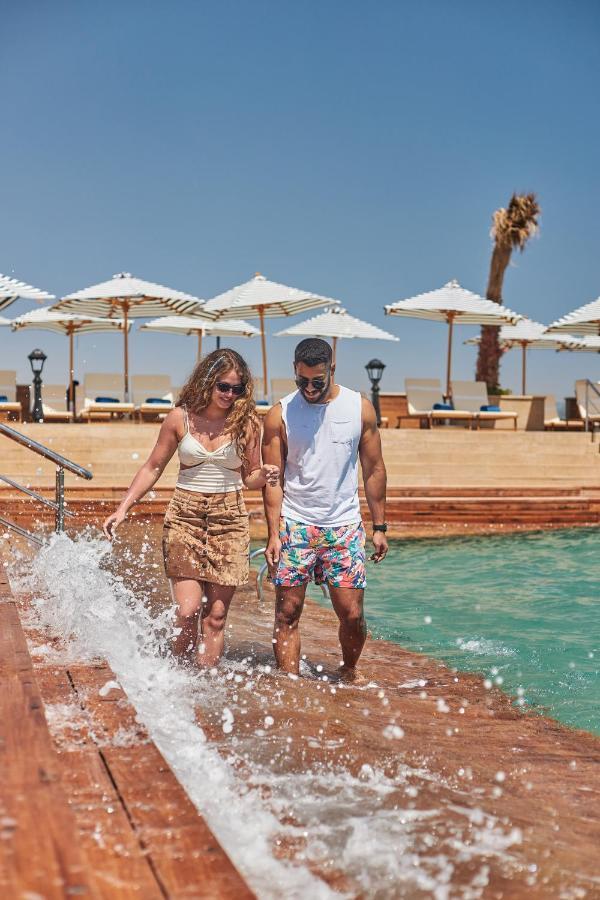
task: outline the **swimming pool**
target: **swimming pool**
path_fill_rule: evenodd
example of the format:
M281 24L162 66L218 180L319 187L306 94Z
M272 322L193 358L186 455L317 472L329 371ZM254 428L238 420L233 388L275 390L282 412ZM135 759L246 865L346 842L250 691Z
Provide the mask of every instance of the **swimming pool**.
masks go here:
M478 671L516 697L518 703L539 709L570 725L600 733L600 632L598 622L598 585L600 533L594 528L543 533L393 542L386 562L377 566L370 564L366 611L368 625L373 637L394 641L408 649L434 656L462 670ZM310 595L322 603L322 595L313 588Z

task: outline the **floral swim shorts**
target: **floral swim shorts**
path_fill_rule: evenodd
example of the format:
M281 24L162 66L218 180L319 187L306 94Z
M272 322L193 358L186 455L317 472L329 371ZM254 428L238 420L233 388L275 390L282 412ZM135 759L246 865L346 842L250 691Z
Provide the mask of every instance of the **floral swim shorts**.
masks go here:
M280 527L281 553L277 570L272 580L276 586L289 587L305 584L313 577L316 585L325 582L334 587L363 589L366 585L365 550L366 535L362 523L330 527L321 527L282 519Z

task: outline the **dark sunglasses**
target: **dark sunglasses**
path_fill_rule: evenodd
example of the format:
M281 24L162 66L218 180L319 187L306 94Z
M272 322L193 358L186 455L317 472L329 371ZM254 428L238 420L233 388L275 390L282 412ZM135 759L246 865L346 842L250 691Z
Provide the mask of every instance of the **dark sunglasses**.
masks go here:
M323 377L309 378L298 376L295 379L295 383L300 390L306 390L311 383L315 390L322 391L326 385L327 379Z
M245 384L239 384L233 385L228 383L222 382L216 382L215 386L220 393L224 394L231 393L235 396L240 396L244 393L246 388Z

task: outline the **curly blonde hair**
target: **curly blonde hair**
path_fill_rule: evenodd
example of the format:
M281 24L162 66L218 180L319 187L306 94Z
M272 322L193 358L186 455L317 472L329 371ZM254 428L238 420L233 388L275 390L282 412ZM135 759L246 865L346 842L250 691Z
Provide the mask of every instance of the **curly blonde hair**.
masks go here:
M231 435L240 458L245 461L245 451L252 432L257 432L260 428L254 400L254 386L252 376L247 364L240 354L230 349L218 349L202 358L196 365L187 381L182 388L176 405L198 414L210 404L215 383L226 373L233 369L238 375L245 389L241 396L235 397L226 420L224 433Z

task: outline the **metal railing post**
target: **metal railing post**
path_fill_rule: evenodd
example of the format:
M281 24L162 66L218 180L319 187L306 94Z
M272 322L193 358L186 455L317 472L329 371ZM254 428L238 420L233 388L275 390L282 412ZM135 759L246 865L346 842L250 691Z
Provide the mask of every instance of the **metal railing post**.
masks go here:
M55 530L58 534L64 531L65 510L64 507L65 503L64 490L64 470L62 466L58 466L56 470L56 494L55 499L56 503L55 524Z

